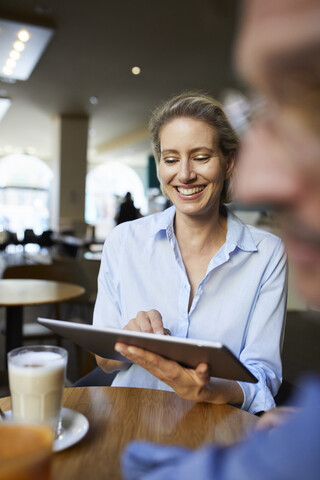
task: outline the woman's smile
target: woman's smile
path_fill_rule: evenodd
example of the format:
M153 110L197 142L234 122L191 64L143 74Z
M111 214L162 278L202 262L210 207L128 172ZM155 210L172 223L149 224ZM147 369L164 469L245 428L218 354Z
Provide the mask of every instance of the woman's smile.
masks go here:
M193 196L202 192L206 187L202 185L203 186L177 186L175 187L178 193L183 196L189 196L187 197Z

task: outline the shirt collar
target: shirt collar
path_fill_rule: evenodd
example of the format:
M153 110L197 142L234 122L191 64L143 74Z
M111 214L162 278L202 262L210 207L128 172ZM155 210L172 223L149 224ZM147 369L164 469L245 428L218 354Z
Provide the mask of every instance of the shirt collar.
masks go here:
M227 248L229 252L233 251L237 247L244 251L258 251L257 245L252 236L249 227L245 224L235 215L231 211L227 209L227 215L228 229L226 242Z
M174 229L173 224L174 220L175 212L176 211L174 206L172 206L163 211L158 214L153 215L153 224L151 227L150 232L150 236L155 236L160 232L164 230L165 231L172 234Z
M226 208L228 229L226 243L227 249L230 253L237 247L245 251L257 251L257 246L253 239L248 226L242 222L239 218ZM157 235L160 231L166 231L169 238L173 236L174 228L173 224L176 208L172 206L160 213L153 216L154 222L150 230L150 235L153 236Z

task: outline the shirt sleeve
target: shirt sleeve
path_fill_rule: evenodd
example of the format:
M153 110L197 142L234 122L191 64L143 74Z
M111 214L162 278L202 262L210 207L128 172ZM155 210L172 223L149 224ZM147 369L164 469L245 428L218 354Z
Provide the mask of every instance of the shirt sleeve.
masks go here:
M238 382L244 392L244 401L241 407L251 413L265 411L275 406L274 398L281 384L282 376L281 349L282 350L285 321L287 297L287 264L283 242L277 237L277 242L261 280L251 314L245 338L245 342L239 358L258 380L256 384Z
M97 327L106 327L121 328L121 311L119 297L119 288L118 275L116 266L120 264L121 248L120 236L116 230L120 229L124 229L120 227L116 227L107 239L104 245L98 279L98 291L94 309L93 320L93 325Z

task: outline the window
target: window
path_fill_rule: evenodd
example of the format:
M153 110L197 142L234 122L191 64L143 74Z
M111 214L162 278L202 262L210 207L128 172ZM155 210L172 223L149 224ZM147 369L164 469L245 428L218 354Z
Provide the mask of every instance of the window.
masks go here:
M135 206L143 212L147 209L147 200L145 196L143 184L138 174L130 167L120 162L115 162L109 161L98 166L88 173L86 183L86 197L85 218L87 223L95 226L95 234L98 239L102 239L106 237L115 224L115 218L119 204L128 191L131 193Z
M2 158L0 161L0 229L7 230L17 233L18 238L22 238L25 229L33 229L36 234L40 234L44 230L49 229L50 219L50 212L49 207L51 182L53 178L53 174L51 170L44 162L37 158L29 155L17 155L13 154Z

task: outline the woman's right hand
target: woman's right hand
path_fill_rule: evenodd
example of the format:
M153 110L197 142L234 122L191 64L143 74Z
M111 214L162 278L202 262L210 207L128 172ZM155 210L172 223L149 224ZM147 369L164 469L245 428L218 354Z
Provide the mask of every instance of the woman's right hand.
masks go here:
M148 311L140 311L134 319L130 320L124 328L126 330L137 331L147 333L152 333L164 335L168 332L163 326L162 317L160 313L156 310L153 309Z
M150 310L146 312L142 311L138 312L137 316L133 319L128 322L128 323L123 329L127 330L144 332L147 333L166 334L170 334L169 330L163 328L162 318L161 314L156 310ZM101 356L96 355L96 360L99 367L107 373L112 373L118 371L125 370L129 368L131 364L125 362L99 357Z

